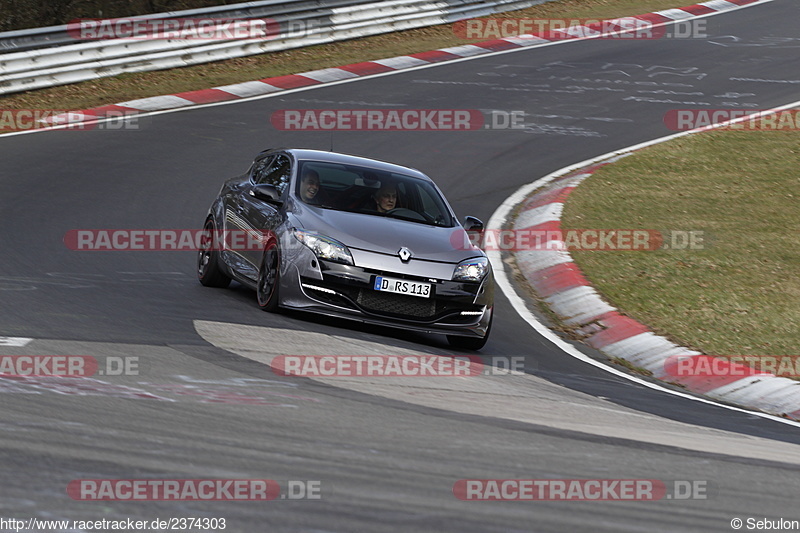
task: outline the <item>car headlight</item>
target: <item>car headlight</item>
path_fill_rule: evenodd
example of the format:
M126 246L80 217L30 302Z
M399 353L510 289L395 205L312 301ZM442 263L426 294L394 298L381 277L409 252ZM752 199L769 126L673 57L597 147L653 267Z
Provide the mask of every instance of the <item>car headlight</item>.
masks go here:
M489 269L489 260L485 257L477 257L462 261L456 266L452 279L455 281L481 281Z
M318 258L339 263L350 265L354 264L352 256L348 249L345 245L334 239L317 233L298 229L294 229L294 235L299 241L312 250Z

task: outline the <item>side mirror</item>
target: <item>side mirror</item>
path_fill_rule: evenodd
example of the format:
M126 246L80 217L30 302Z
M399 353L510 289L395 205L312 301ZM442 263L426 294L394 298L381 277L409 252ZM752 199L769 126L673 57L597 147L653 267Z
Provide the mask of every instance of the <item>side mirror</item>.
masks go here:
M274 185L268 184L257 184L251 189L250 194L257 199L278 205L282 204L280 197L280 193Z
M462 225L467 232L471 231L480 232L484 230L484 226L483 222L479 219L475 217L470 216L466 216Z

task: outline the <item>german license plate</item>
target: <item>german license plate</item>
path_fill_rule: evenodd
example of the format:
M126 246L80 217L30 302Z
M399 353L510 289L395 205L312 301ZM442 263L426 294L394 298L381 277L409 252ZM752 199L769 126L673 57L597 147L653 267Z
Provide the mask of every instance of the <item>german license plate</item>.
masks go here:
M417 282L401 279L377 276L375 280L374 289L378 291L395 293L423 297L430 297L432 292L431 290L432 284Z

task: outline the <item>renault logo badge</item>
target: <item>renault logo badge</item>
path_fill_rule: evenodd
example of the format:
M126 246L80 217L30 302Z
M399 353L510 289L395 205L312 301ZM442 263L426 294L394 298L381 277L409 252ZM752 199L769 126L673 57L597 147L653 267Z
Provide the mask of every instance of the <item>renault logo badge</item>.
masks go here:
M402 262L404 262L404 263L409 261L412 255L411 251L407 248L403 247L398 251L398 255Z

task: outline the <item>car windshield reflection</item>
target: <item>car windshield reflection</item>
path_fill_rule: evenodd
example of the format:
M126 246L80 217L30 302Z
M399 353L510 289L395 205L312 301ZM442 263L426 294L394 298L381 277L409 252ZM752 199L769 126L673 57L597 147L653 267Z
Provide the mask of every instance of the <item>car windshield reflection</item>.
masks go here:
M295 194L302 202L321 208L395 218L428 225L447 227L454 227L455 223L443 198L432 184L424 179L396 173L379 171L369 168L315 161L300 161L299 171Z

